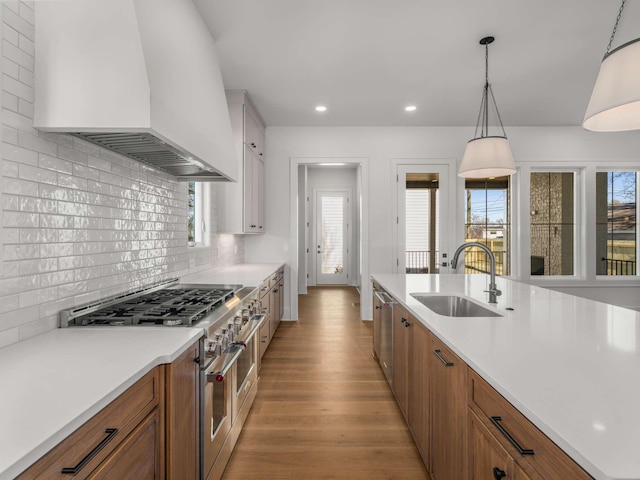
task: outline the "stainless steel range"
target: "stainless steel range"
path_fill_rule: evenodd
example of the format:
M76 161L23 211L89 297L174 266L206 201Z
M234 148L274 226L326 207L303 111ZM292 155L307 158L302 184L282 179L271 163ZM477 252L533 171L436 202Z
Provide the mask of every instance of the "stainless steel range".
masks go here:
M187 327L202 328L205 334L200 343L200 478L208 480L220 478L256 392L259 348L257 331L266 320L259 298L257 288L237 285L181 284L175 278L132 292L60 312L60 327L94 327L129 326L143 328L180 328Z

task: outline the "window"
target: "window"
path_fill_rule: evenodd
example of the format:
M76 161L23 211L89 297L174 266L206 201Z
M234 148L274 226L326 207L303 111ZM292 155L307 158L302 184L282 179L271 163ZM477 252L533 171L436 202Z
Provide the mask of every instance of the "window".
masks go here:
M637 241L638 231L636 216L636 206L638 195L638 172L629 171L596 172L596 252L597 258L596 275L637 275L637 263L638 245Z
M575 225L575 172L532 172L530 178L530 219L531 275L544 275L548 276L567 275L574 275Z
M196 186L195 182L188 182L188 208L187 212L188 218L188 242L190 246L194 245L196 241L195 224L196 226Z
M194 246L198 243L203 242L204 222L204 217L203 213L204 205L203 206L205 193L203 190L203 183L189 182L188 187L187 217L188 245L190 246Z
M496 261L496 273L500 275L510 275L510 253L509 249L511 234L510 180L508 176L486 179L466 179L465 184L466 207L465 230L465 241L472 241L484 244L494 253ZM465 273L489 273L489 260L485 252L477 248L467 248L465 252Z

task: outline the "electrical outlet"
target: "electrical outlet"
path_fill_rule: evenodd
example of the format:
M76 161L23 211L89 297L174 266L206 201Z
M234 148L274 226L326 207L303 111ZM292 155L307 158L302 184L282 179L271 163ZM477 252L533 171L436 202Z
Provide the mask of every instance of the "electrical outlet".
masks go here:
M237 255L238 251L238 247L236 243L234 246L234 255Z

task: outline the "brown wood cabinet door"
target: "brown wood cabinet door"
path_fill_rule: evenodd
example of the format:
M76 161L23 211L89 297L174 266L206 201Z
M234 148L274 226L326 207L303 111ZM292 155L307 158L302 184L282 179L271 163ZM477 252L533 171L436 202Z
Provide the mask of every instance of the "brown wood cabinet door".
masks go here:
M429 410L430 334L428 330L420 324L417 320L410 316L409 339L409 370L408 393L408 422L419 450L427 466L429 465Z
M156 408L116 449L111 455L104 460L88 478L90 480L112 480L116 479L127 480L160 480L163 476L162 467L160 409ZM192 477L179 477L183 479Z
M470 418L469 453L469 464L470 480L484 480L491 479L500 480L504 478L505 480L516 479L514 460L485 428L475 414L469 413Z
M433 477L437 480L456 480L465 478L466 422L466 375L467 369L465 364L436 337L432 334L431 349L430 402L431 406L431 464Z
M393 390L401 410L405 418L407 418L408 389L408 347L409 329L405 326L409 319L409 313L397 304L394 307L393 330Z
M167 394L167 479L194 480L199 477L199 397L198 393L199 375L199 364L195 361L199 354L199 342L196 342L176 360L167 366L166 390Z

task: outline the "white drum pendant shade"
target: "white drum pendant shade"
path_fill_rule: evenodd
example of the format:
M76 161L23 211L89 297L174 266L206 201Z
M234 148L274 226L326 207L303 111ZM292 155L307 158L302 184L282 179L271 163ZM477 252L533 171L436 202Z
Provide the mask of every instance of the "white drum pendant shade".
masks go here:
M608 132L633 130L640 129L640 38L616 48L603 59L583 123L584 128L591 131Z
M507 137L493 136L471 139L467 144L459 171L458 176L466 178L483 178L513 175L516 171L513 155Z

